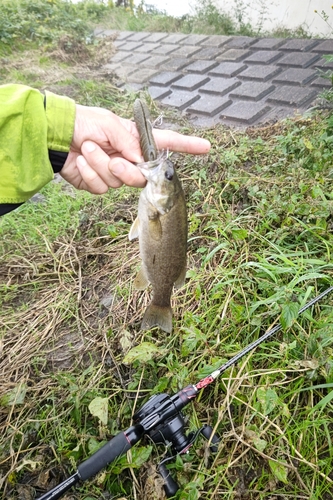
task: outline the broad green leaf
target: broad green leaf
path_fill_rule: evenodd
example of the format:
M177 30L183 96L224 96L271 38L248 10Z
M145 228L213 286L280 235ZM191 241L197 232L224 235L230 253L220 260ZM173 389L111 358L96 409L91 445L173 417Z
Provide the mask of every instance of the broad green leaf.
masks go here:
M27 390L27 387L25 383L21 383L16 386L10 391L2 396L0 399L0 406L9 406L20 405L24 403L25 398Z
M243 240L247 238L248 234L248 232L244 229L232 229L232 235L235 240Z
M98 451L99 449L107 443L107 441L103 440L104 441L99 441L96 439L92 437L91 437L88 442L88 446L89 454L91 455Z
M289 328L293 323L296 318L297 318L299 309L299 304L294 302L290 302L288 303L287 303L283 306L280 318L281 326L285 329Z
M89 405L89 410L92 415L97 417L104 425L107 425L108 415L108 398L97 397L93 399Z
M314 147L310 140L304 137L303 140L303 142L306 148L310 150L313 150Z
M125 329L120 332L120 339L119 341L123 351L125 353L131 348L133 341L133 335L127 330Z
M261 410L264 415L268 415L276 406L278 402L278 397L275 391L275 390L268 388L269 389L262 388L258 388L257 391L257 398L260 403L261 407Z
M145 463L146 463L152 451L153 447L151 446L147 446L145 447L135 447L131 449L131 453L132 457L131 464L132 467L139 468Z
M144 342L139 345L131 349L126 355L123 360L123 364L130 364L135 361L139 361L143 363L147 362L154 358L158 354L162 354L164 351L153 344L148 342Z
M272 460L269 460L269 465L272 472L275 478L285 484L289 483L288 482L287 478L288 474L288 469L284 464L283 462L276 462Z
M191 352L195 351L196 348L198 343L205 340L205 336L197 329L195 329L188 331L184 336L184 342L183 340L181 351L183 356L187 356Z
M253 441L253 444L257 450L263 452L267 445L267 441L263 439L259 438L255 438Z
M208 365L204 365L198 369L197 375L198 379L204 378L205 377L211 375L211 373L222 366L227 360L228 359L223 358L219 359L213 363Z

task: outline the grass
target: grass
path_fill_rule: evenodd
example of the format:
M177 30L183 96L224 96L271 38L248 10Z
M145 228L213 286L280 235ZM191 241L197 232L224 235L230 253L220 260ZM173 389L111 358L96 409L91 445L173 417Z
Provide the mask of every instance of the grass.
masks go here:
M170 394L208 374L280 320L284 329L225 373L185 411L189 431L209 423L222 439L217 455L209 455L206 442L200 438L187 455L178 458L169 466L182 489L176 498L184 500L270 499L329 500L333 495L332 458L333 319L331 295L298 318L297 310L332 282L332 216L333 202L332 179L333 120L329 113L314 111L311 115L238 132L221 126L197 131L183 119L163 110L168 121L175 120L184 133L198 134L212 141L212 153L202 157L173 155L185 190L189 216L188 272L185 286L173 294L174 330L170 336L156 330L141 332L139 325L151 293L134 291L132 284L140 262L137 242L129 243L127 236L137 210L138 190L122 188L99 197L76 191L65 183L51 183L41 191L42 203L30 202L0 220L0 488L3 499L33 499L75 472L76 466L118 432L130 426L133 413L153 394L163 392ZM70 95L80 103L107 107L130 118L135 94L123 93L100 75L98 65L102 50L88 43L89 53L80 65L63 57L66 50L55 47L62 63L32 41L20 47L31 55L28 69L22 52L9 54L7 67L1 69L2 81L18 81ZM143 441L93 479L67 494L67 498L82 500L109 498L147 500L164 498L156 467L165 450ZM154 117L162 110L149 101Z

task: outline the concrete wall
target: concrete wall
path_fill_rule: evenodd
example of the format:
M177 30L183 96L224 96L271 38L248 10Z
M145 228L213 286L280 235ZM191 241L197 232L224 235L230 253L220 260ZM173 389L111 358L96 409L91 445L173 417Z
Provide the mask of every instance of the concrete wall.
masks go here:
M254 28L261 26L264 31L270 31L278 27L285 27L291 29L297 28L301 25L312 34L328 38L333 38L333 0L212 0L219 9L232 14L237 17L242 12L244 22L249 21ZM320 14L323 10L329 17L328 23L322 20L319 15L314 12L316 9Z

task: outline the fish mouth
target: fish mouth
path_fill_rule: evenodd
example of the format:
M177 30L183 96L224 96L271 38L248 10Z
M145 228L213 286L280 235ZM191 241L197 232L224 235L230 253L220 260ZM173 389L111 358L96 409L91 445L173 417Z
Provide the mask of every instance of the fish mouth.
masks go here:
M145 177L145 171L147 174L150 170L158 168L169 156L169 152L167 151L163 151L159 153L159 155L156 160L149 161L135 164L140 170Z

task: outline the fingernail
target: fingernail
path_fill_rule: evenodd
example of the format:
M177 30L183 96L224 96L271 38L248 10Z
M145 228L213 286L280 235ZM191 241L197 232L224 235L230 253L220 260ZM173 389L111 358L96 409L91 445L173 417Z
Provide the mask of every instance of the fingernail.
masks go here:
M112 165L112 173L117 176L120 176L124 171L125 167L123 163L119 162L115 163L117 164Z
M88 153L93 152L96 148L94 143L92 142L86 142L85 144L85 148Z
M137 155L135 155L135 159L134 157L132 161L135 163L143 163L144 161L144 160L143 156Z
M84 167L88 164L87 163L84 157L82 156L78 156L77 159L77 164L78 168L83 167Z

